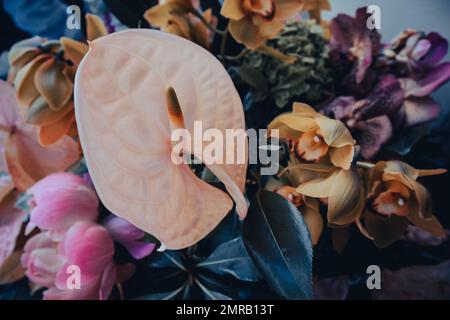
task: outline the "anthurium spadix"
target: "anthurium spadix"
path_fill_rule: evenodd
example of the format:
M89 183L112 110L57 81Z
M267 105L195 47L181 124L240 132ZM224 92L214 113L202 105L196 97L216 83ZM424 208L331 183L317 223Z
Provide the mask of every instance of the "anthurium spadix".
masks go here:
M243 194L247 161L223 164L202 162L224 183L229 195L199 179L185 162L177 163L172 162L173 151L172 130L183 128L193 136L194 122L201 121L204 130L215 129L225 134L226 129L245 130L243 109L239 96L225 69L209 52L193 43L180 37L153 30L132 29L103 37L91 42L89 51L83 59L77 71L75 83L75 110L80 139L90 174L100 198L109 210L156 237L167 249L180 249L196 243L212 231L231 209L235 200L238 213L243 220L248 209ZM191 155L202 161L203 155L186 143L182 148L179 156ZM223 144L224 152L236 151L237 145L228 140Z

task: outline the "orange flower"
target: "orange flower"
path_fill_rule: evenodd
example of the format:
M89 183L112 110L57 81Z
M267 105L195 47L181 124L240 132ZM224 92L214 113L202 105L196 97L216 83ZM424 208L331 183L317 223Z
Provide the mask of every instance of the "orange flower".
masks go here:
M274 119L268 126L269 130L278 129L280 138L290 140L294 145L294 150L299 157L306 161L319 162L331 162L332 165L345 169L349 169L354 155L354 149L355 141L348 130L342 122L328 118L318 113L308 105L300 103L294 103L293 112L283 114Z
M216 23L215 19L210 8L203 13L198 12L196 7L191 0L169 0L147 10L144 15L145 19L152 25L161 28L163 31L177 35L185 38L206 48L210 45L212 34L203 21L203 20L210 25L214 25ZM198 17L199 14L202 16Z
M17 92L17 99L26 123L37 126L39 130L39 141L41 145L50 145L55 143L65 135L76 136L76 127L73 100L73 84L77 65L88 49L86 44L67 38L63 38L59 41L49 41L39 37L35 37L20 42L13 46L9 54L9 60L11 67L9 78L13 82ZM90 40L100 36L106 32L101 19L92 15L86 15L88 36Z
M418 177L441 174L447 171L442 169L430 170L419 170L414 168L403 162L397 161L380 161L365 174L366 186L367 207L364 213L365 231L369 237L373 238L376 245L380 247L385 247L391 244L400 238L404 233L409 223L412 223L437 237L444 237L445 233L442 227L431 211L431 198L426 188L416 181Z
M303 0L225 0L221 12L222 15L230 19L229 28L231 34L238 42L243 44L250 49L256 49L263 44L265 41L274 37L282 30L287 20L295 16L303 7Z

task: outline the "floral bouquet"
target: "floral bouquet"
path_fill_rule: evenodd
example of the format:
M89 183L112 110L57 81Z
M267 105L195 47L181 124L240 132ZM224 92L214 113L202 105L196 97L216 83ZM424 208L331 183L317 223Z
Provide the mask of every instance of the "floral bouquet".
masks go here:
M0 84L0 298L5 299L347 299L437 299L449 297L449 221L447 199L449 155L448 106L440 106L431 95L450 79L450 62L445 62L449 42L438 33L406 29L389 42L368 22L375 17L369 7L358 8L353 16L340 13L329 21L322 18L321 11L331 11L329 0L232 0L216 1L168 0L164 1L106 1L90 8L83 21L86 30L81 37L44 38L39 34L15 43L8 51L8 76ZM201 141L196 141L197 127L206 130ZM223 151L228 161L216 160ZM238 143L228 139L229 130Z

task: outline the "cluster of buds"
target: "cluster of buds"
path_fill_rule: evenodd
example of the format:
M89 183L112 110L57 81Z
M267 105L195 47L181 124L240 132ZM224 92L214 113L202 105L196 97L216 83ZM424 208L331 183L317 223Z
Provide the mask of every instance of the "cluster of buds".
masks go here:
M65 38L59 40L49 40L39 37L34 37L19 42L12 47L9 53L9 62L10 66L9 81L14 83L16 89L19 106L25 122L39 128L39 141L43 146L53 144L66 135L76 137L77 133L74 111L73 93L74 81L77 66L83 56L88 50L88 46L84 43ZM88 40L92 40L107 33L100 18L89 14L87 18L88 34Z

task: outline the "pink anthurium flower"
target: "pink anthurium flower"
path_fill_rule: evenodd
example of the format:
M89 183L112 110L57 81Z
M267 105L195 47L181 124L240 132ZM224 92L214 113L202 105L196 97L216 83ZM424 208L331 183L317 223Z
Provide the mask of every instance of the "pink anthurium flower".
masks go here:
M172 144L171 135L174 129L184 128L194 137L194 121L201 121L203 129L215 129L225 135L226 129L245 130L245 124L241 100L226 70L209 52L185 39L159 31L138 29L122 31L95 40L78 68L75 84L75 110L80 140L92 179L101 200L110 211L157 238L167 249L178 249L187 247L197 242L211 232L232 208L234 204L228 194L210 185L197 177L186 163L177 164L172 161ZM243 163L225 164L206 163L201 155L184 143L183 152L199 159L223 182L228 192L236 203L237 211L242 219L246 216L247 206L243 193L246 174L246 158ZM225 143L224 151L237 150Z

